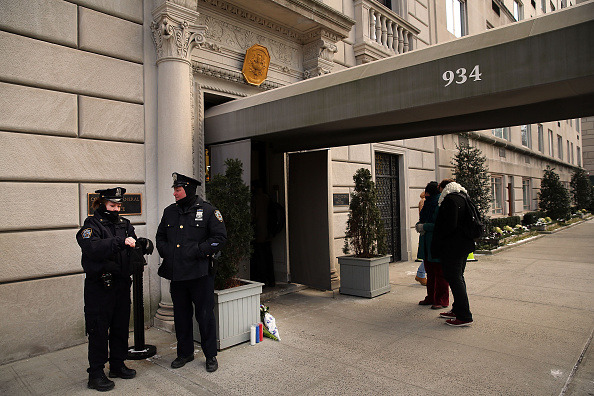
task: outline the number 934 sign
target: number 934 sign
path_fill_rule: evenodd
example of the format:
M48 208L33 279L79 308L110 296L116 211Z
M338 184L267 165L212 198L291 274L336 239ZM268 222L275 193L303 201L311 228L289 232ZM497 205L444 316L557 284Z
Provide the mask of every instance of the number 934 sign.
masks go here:
M479 65L475 65L468 75L467 73L467 69L462 67L457 69L455 72L451 70L447 70L442 74L442 78L446 83L443 87L447 87L454 82L459 85L464 84L469 81L481 81L481 74L479 69Z

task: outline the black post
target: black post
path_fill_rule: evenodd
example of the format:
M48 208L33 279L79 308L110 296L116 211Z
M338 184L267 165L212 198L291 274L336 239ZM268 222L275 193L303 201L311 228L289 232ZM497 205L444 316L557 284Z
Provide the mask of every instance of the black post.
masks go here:
M133 309L134 331L134 346L128 349L128 359L133 360L139 360L151 357L156 354L156 347L152 345L145 345L144 326L143 282L143 274L145 261L140 248L134 248L132 254L136 256L136 260L131 260L133 264Z

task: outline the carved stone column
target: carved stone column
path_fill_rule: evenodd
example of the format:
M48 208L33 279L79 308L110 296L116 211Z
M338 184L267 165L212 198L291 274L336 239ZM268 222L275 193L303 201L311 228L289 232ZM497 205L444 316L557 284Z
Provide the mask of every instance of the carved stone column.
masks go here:
M172 193L172 173L177 172L202 179L201 175L194 175L194 140L192 95L193 83L191 64L191 51L195 46L203 42L207 27L194 25L198 18L199 13L169 1L165 1L152 11L153 19L151 29L157 54L157 81L158 85L157 104L158 108L157 121L158 205L160 213L174 201ZM169 291L169 281L161 280L161 301L155 317L155 326L171 331L173 330L173 307Z
M306 39L307 43L304 46L303 54L304 58L303 64L305 79L329 73L331 72L334 64L333 59L337 49L336 42L340 40L338 36L322 29L310 33Z

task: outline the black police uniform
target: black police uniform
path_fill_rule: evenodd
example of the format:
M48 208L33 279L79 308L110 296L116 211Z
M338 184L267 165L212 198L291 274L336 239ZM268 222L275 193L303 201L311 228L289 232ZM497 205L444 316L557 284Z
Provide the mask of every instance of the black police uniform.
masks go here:
M211 204L194 195L185 205L174 203L165 209L156 234L156 247L163 261L157 273L162 277L171 280L170 289L174 310L174 320L178 344L177 349L178 358L190 357L194 354L192 317L193 313L192 302L194 304L201 337L201 346L207 359L217 356L216 335L216 325L214 315L214 274L209 273L210 257L222 248L227 238L226 230L221 213ZM198 184L196 180L177 175L179 179L188 179Z
M134 229L129 220L119 216L115 219L110 219L108 215L98 210L85 220L83 227L77 232L76 239L82 250L82 265L85 273L84 306L86 329L89 339L88 359L90 366L87 370L91 379L103 374L103 368L108 359L108 345L109 353L110 370L122 367L127 356L131 298L130 300L131 272L129 254L125 241L128 236L137 239Z

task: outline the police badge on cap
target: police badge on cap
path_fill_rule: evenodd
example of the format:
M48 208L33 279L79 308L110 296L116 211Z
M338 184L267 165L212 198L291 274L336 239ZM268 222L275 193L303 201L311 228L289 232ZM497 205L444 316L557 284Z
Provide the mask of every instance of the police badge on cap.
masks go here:
M107 200L115 203L119 203L123 202L123 197L126 191L126 189L122 187L116 187L114 188L98 190L94 192L99 194L99 198L103 198Z
M173 183L172 187L189 187L187 186L194 187L194 188L201 185L201 182L197 180L179 173L174 172L172 175L173 179Z

